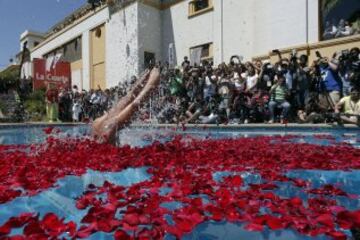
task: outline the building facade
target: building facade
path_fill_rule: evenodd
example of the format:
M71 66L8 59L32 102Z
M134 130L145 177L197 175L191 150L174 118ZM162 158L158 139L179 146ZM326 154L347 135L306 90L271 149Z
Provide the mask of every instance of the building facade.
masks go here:
M52 58L56 56L71 63L72 83L84 89L100 88L108 88L128 79L133 75L137 75L143 71L150 62L168 61L173 65L180 65L185 55L194 63L198 63L202 60L212 60L215 65L224 62L228 62L231 56L236 55L242 56L246 61L253 58L270 60L275 56L270 52L274 49L279 49L285 54L290 52L293 48L314 58L317 50L326 54L337 49L348 48L360 45L360 36L354 32L341 38L323 40L323 25L328 24L324 12L330 14L333 9L326 9L328 0L171 0L109 0L96 9L91 9L87 6L82 7L51 29L41 42L31 48L31 58ZM360 10L360 4L357 0L337 1L350 3L351 7ZM354 23L360 19L355 18Z

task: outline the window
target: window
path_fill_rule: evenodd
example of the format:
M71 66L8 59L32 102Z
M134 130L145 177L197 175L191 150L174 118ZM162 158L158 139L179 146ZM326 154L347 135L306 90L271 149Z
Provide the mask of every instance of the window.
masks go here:
M213 10L213 6L212 1L214 0L193 0L189 2L189 17L191 17L207 12L211 10Z
M98 38L100 38L102 34L101 28L99 28L101 27L97 28L95 32L95 36Z
M34 43L34 47L38 46L39 44L39 42L35 41Z
M144 52L144 68L148 68L155 65L155 53L149 52Z
M320 0L320 17L321 25L320 32L321 40L327 40L342 37L344 37L360 33L360 0Z
M202 62L205 61L212 61L213 59L213 43L209 43L205 44L197 46L190 48L190 63L193 65L198 65Z

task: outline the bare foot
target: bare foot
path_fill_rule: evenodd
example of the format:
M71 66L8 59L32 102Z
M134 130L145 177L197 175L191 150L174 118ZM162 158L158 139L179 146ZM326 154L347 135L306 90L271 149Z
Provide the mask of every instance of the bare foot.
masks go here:
M109 111L109 113L95 120L92 126L93 131L92 132L94 137L98 140L102 142L109 142L114 144L114 142L117 130L123 128L130 120L135 111L136 111L143 101L145 101L151 92L160 82L160 72L158 68L154 68L145 78L138 81L135 85L134 89L127 95L125 99L121 100L116 106Z

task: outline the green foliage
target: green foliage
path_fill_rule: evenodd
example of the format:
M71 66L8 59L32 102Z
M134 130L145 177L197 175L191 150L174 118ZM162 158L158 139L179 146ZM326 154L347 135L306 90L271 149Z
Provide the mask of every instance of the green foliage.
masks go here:
M326 16L334 7L335 7L343 0L322 0L322 9L324 12Z
M39 89L41 90L36 90L32 92L27 96L27 100L34 100L45 101L45 93L46 93L45 89Z
M46 112L45 94L45 90L36 90L30 94L29 95L25 101L24 104L25 109L28 114L29 120L34 121L39 121L44 120Z
M3 114L7 113L5 112L6 108L3 102L0 101L0 110Z
M352 22L353 29L358 32L360 32L360 19L355 20L357 21Z
M5 71L0 72L0 86L5 89L8 89L12 87L17 87L19 83L19 81L20 67L17 65L13 65L4 70Z
M44 101L34 100L26 100L24 104L26 111L28 114L28 116L29 120L34 121L40 121L44 119L46 111L46 106Z

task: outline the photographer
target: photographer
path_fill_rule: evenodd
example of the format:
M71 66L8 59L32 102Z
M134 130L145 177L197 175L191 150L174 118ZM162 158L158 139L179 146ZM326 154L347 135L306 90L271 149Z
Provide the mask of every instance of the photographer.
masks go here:
M360 86L358 78L359 78L360 69L360 65L359 56L360 52L359 48L354 48L349 51L350 50L346 50L342 51L340 56L339 57L339 73L341 78L343 82L343 90L344 96L345 96L349 95L351 87L356 87L358 88Z
M258 86L259 90L263 91L268 92L273 84L275 73L274 69L270 62L268 62L263 64L261 70L259 74L259 79Z
M299 62L295 71L296 85L296 90L297 104L299 108L304 109L307 102L308 101L310 84L310 69L311 68L307 67L308 61L308 57L305 55L301 55L299 59Z
M339 101L341 97L342 93L342 81L338 72L339 66L339 61L334 58L330 61L326 58L321 58L319 64L319 69L321 78L320 81L320 86L319 92L320 90L319 100L327 103L328 109L334 110L336 105Z
M350 60L349 64L350 64L349 78L351 86L356 88L359 89L360 89L360 49L356 47L357 48L352 48L350 51Z

